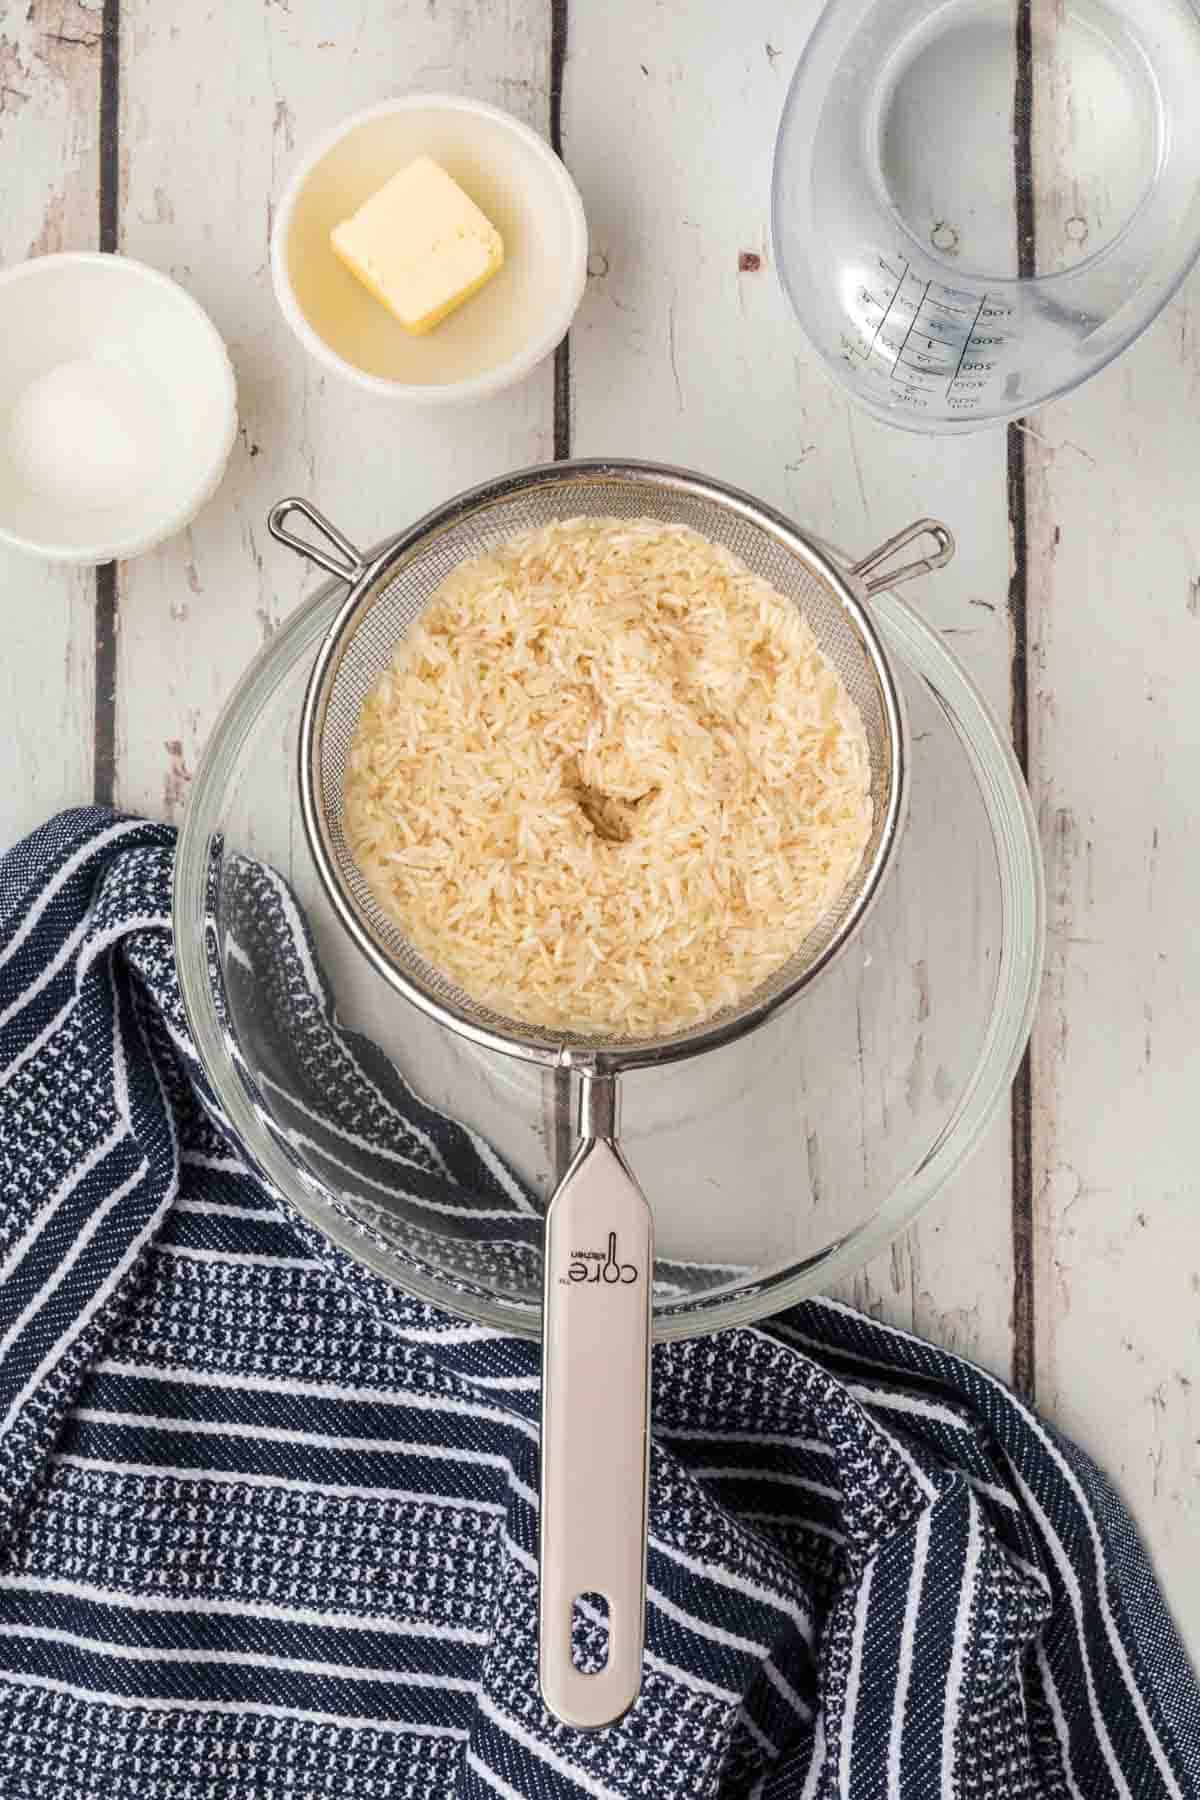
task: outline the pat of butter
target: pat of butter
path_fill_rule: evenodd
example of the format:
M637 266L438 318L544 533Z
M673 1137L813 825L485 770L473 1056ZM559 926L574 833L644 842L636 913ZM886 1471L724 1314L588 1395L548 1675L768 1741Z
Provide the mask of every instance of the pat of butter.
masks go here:
M483 286L503 266L504 250L501 235L461 187L431 158L422 156L402 169L331 233L332 248L346 266L413 336L425 334Z

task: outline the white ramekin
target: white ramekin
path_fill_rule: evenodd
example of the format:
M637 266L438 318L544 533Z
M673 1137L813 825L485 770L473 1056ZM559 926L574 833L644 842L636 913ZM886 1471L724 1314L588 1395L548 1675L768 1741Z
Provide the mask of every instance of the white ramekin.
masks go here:
M224 473L237 429L236 383L225 345L208 315L186 291L166 275L135 260L107 253L71 252L36 258L0 273L0 542L43 559L86 565L137 556L182 530L212 496ZM94 429L101 413L58 408L43 426L54 433L33 472L21 449L22 404L53 371L78 361L104 367L135 406L146 467L126 491L102 505L83 495L79 478L85 457L93 464L105 454L103 435Z
M462 96L412 94L353 115L319 140L292 174L278 206L272 240L272 274L279 305L298 339L319 363L363 389L416 405L458 404L484 399L522 379L556 348L569 327L586 283L587 233L582 202L572 179L549 143L523 123L496 107ZM329 244L330 231L406 163L423 154L433 157L466 189L497 226L505 241L505 267L460 309L426 336L412 338L340 263Z

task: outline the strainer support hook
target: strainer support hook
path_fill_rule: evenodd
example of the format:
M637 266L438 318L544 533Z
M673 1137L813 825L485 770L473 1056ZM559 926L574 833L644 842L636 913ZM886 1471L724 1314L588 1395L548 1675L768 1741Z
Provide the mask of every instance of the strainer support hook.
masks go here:
M316 508L301 497L289 497L273 506L268 515L268 529L276 540L344 582L351 584L359 579L368 563L356 547ZM290 529L286 521L295 513L301 514L326 542L314 542Z
M850 572L852 576L863 580L868 594L894 588L917 575L930 573L948 564L955 554L955 541L951 531L943 524L928 517L916 521L884 542L868 555L854 564ZM913 560L890 572L871 574L898 552L927 535L934 540L936 548L930 555Z

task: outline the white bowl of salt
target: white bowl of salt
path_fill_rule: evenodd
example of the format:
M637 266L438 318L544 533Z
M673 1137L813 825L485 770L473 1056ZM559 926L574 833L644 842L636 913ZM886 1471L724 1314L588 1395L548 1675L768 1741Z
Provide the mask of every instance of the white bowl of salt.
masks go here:
M236 386L225 346L207 314L189 294L162 273L123 256L86 252L45 256L0 272L0 542L42 558L87 565L136 556L183 529L216 492L237 433Z

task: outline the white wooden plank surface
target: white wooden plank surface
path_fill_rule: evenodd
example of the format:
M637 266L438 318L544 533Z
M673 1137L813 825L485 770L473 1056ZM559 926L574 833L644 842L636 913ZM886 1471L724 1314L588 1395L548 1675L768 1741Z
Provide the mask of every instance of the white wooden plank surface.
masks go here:
M1035 1039L1038 1399L1114 1478L1145 1533L1170 1603L1195 1655L1200 1656L1200 1487L1200 1257L1196 1253L1200 1179L1195 1122L1200 1073L1200 947L1195 928L1196 845L1200 838L1200 522L1194 477L1200 453L1200 280L1194 278L1142 341L1095 382L1038 417L1030 443L1032 774L1047 864L1050 928L1047 990Z
M184 536L121 570L116 793L122 805L178 822L197 760L226 695L280 620L322 579L269 539L264 522L271 503L292 492L309 496L363 547L402 527L434 504L502 470L549 460L553 453L553 369L549 361L521 386L479 407L430 413L389 404L318 370L282 320L270 281L268 244L273 208L294 165L316 138L352 112L407 90L465 92L506 107L545 134L549 126L550 12L544 0L516 0L491 8L460 0L418 10L398 0L373 0L352 10L323 6L198 10L179 0L123 0L121 248L173 274L207 307L229 345L239 385L241 432L220 494ZM462 1092L465 1057L480 1105L474 1122L545 1179L545 1127L536 1084L531 1109L538 1129L506 1137L514 1112L507 1062L477 1058L445 1035L407 1031L402 1065L419 1064L422 1089L434 1105ZM260 821L262 852L282 864L319 917L320 896L296 822ZM395 1025L376 1015L354 951L333 931L322 942L339 984L361 996L352 1020L387 1045ZM272 805L296 787L291 746L281 740L264 752L276 762L265 778Z
M1031 780L1047 862L1050 937L1045 1002L1033 1042L1036 1397L1105 1468L1133 1507L1187 1641L1200 1653L1200 1571L1197 1567L1200 1297L1195 1221L1200 1188L1190 1116L1200 1072L1200 958L1192 922L1200 742L1193 685L1200 641L1200 522L1195 495L1200 379L1200 283L1194 278L1149 333L1106 373L1032 420L1027 442ZM1093 249L1098 235L1117 229L1137 196L1137 172L1118 167L1090 185L1069 178L1080 136L1106 127L1104 106L1074 78L1077 70L1049 55L1038 62L1033 95L1037 265L1045 268Z
M483 407L431 415L398 407L319 372L282 320L270 285L267 247L272 206L296 160L317 136L355 110L409 89L467 91L505 105L545 131L548 118L548 9L542 0L518 0L493 8L456 0L428 8L378 0L355 8L263 6L203 9L178 0L128 0L123 7L121 248L173 274L207 307L229 344L238 380L242 431L220 495L181 538L123 569L120 598L117 791L121 804L177 820L196 759L227 693L261 644L317 578L267 537L264 518L271 503L289 492L305 493L363 545L403 526L428 506L501 469L547 459L552 452L552 371L547 365L523 386Z
M0 264L61 250L96 248L98 233L99 9L34 0L34 5L0 11ZM0 803L0 847L8 845L61 807L92 797L93 572L37 562L0 548L0 709L4 748Z
M861 553L916 516L939 514L959 532L960 550L954 567L916 591L918 605L943 628L1002 716L1008 708L1007 513L1003 435L945 441L909 437L876 424L851 408L827 379L800 337L769 261L769 193L773 139L788 80L819 7L762 0L732 8L716 0L695 0L688 8L573 8L564 115L564 152L583 193L591 228L593 278L572 342L575 451L580 454L631 455L692 466L745 487L845 548ZM1011 1365L1010 1183L1007 1126L1002 1120L937 1211L852 1283L852 1297L865 1307L964 1350L1006 1375ZM738 1049L742 1081L758 1080L773 1107L791 1104L771 1045L751 1039ZM910 967L923 960L921 919L914 913L906 928ZM696 1167L719 1147L697 1138ZM739 271L744 252L761 259L758 270Z

